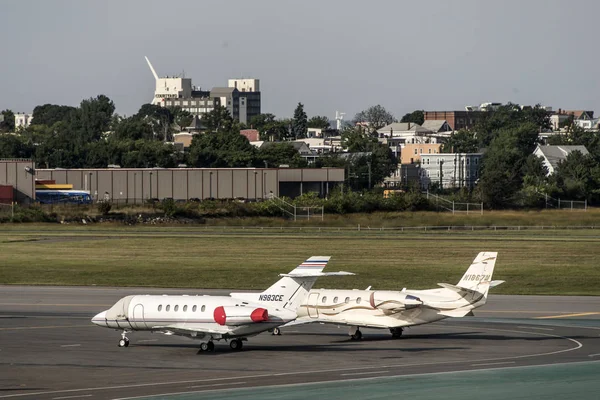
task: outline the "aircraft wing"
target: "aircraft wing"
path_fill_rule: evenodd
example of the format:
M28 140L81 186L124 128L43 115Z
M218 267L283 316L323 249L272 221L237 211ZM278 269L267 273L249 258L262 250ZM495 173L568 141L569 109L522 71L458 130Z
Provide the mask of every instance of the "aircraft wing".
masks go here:
M452 310L441 310L437 313L448 317L456 317L458 318L466 316L472 316L474 315L472 309L465 309L463 310L459 309L456 309Z
M328 321L324 321L317 318L299 318L294 320L280 326L279 327L279 328L306 324L322 322L326 322Z
M167 335L173 335L186 336L200 339L206 336L211 336L216 339L221 337L224 334L229 332L229 330L210 329L202 328L195 328L187 324L170 324L172 325L153 326L152 329L153 331L157 331Z

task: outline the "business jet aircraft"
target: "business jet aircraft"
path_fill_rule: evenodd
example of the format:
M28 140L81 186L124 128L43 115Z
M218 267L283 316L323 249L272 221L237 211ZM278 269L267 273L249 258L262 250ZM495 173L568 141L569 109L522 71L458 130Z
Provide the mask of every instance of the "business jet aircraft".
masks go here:
M322 272L331 257L312 256L288 274L280 274L282 278L262 293L232 293L228 296L148 295L132 295L122 298L109 309L98 314L91 319L96 325L122 331L119 347L125 347L129 345L128 333L134 331L149 331L162 333L168 335L180 335L202 340L199 352L214 351L214 340L228 339L232 350L241 350L243 341L249 337L277 327L297 318L297 309L304 300L317 278L323 276L354 275L344 271L328 273Z
M298 309L298 319L283 326L288 326L316 322L350 326L349 334L353 340L359 340L363 337L359 327L380 328L388 328L394 338L400 338L405 327L434 322L449 317L460 317L471 315L473 309L483 306L486 302L489 289L505 281L491 281L498 252L480 252L457 285L438 283L441 288L424 290L381 291L369 290L339 290L313 289ZM279 328L275 328L272 333L280 334Z

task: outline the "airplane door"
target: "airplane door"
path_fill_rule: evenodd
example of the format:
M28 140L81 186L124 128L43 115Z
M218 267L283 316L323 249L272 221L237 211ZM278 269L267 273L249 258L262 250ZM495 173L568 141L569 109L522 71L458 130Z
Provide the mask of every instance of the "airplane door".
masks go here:
M147 328L144 318L144 308L142 304L136 304L133 310L133 319L135 327L139 329L143 329Z
M309 317L312 318L318 318L319 314L318 313L317 303L318 304L319 293L310 293L308 300L308 306L307 308Z

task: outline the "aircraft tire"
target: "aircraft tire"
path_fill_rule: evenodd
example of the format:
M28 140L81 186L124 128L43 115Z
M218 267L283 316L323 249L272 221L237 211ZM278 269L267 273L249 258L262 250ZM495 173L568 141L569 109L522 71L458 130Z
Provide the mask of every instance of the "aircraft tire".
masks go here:
M207 342L202 342L200 345L200 350L201 352L205 352L209 351L209 346Z
M241 350L243 346L243 342L242 341L238 339L235 339L230 342L230 348L235 351L237 351Z
M272 334L275 335L281 335L281 332L279 328L274 328Z
M356 340L358 341L362 339L362 334L360 330L356 330L356 332L351 336L352 340Z
M206 344L208 345L208 350L209 352L213 352L215 348L214 342L210 341Z
M129 342L124 339L120 339L118 343L118 347L127 347Z

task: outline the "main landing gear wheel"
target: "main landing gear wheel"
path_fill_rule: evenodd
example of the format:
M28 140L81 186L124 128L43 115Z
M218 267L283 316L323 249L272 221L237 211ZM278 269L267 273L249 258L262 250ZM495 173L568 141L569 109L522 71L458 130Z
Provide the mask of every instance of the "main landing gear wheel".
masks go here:
M203 342L200 344L200 348L198 352L198 353L207 352L213 352L215 347L213 342L211 341L207 342Z
M281 335L281 332L279 328L274 328L272 332L272 335Z
M242 349L243 345L243 344L242 340L239 339L235 339L230 342L230 348L235 351L238 351Z
M354 334L351 335L351 339L353 340L357 340L358 341L362 339L362 334L360 330L358 329L357 329Z
M401 337L403 333L403 328L399 327L397 328L390 328L390 333L392 334L392 338L397 339Z

